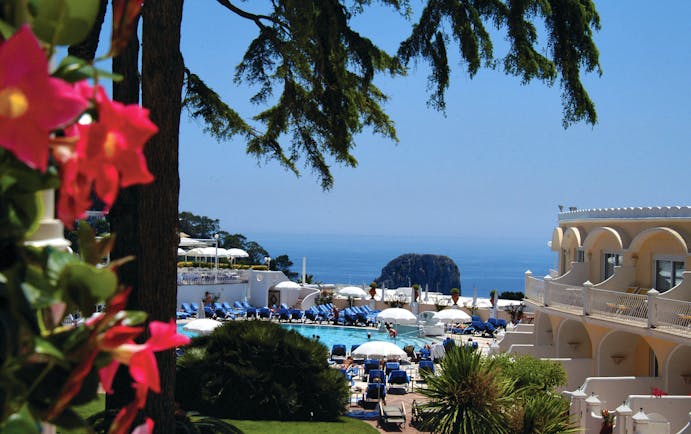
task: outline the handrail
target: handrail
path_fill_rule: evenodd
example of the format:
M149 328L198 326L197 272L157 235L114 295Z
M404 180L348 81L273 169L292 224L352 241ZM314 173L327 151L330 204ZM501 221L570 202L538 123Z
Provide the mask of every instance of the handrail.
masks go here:
M541 304L545 303L544 302L545 290L545 284L544 280L540 279L530 276L526 276L526 284L525 288L526 292L526 298L537 302Z
M675 300L657 297L655 303L657 324L656 325L657 328L669 329L671 331L680 331L684 334L691 334L691 302Z
M647 296L638 294L634 294L593 288L590 300L591 309L590 314L594 316L599 316L643 323L647 323L648 313Z
M560 284L548 278L543 280L534 278L530 273L526 273L526 298L542 305L578 314L587 315L609 320L624 321L641 326L658 329L686 336L691 336L691 302L660 297L657 291L649 290L646 295L596 288L586 282L585 286L576 286Z
M583 312L583 287L577 286L560 284L555 282L549 282L545 284L549 287L545 297L545 304L572 311Z

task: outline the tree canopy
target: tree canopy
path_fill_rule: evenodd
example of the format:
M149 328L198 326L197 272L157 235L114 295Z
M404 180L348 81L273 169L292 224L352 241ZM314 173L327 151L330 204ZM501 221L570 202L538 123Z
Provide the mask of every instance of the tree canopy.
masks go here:
M558 78L562 90L563 127L582 121L592 124L597 122L595 107L581 81L581 72L600 72L599 52L592 38L594 30L600 29L599 16L592 0L427 0L409 36L401 43L397 53L390 54L379 48L369 38L354 31L349 24L354 15L366 13L371 0L291 0L244 3L245 10L229 0L216 0L233 15L256 24L257 32L235 69L235 82L258 88L251 101L264 108L250 119L245 118L205 84L201 76L186 68L184 105L192 117L204 120L205 132L222 141L241 134L247 140L246 152L260 158L274 158L298 175L297 161L304 157L306 165L316 173L325 189L331 188L334 182L329 160L351 167L358 165L352 151L355 147L355 136L366 127L375 133L397 141L394 123L381 107L388 97L372 83L376 74L405 75L406 65L419 58L431 66L429 105L443 111L452 73L449 63L449 51L456 49L460 55L465 74L471 78L482 68L501 68L506 74L518 76L523 84L538 79L552 86ZM414 14L408 1L380 0L383 4L410 18ZM494 52L492 34L503 34L510 43L509 51L501 57ZM544 27L545 41L538 37Z

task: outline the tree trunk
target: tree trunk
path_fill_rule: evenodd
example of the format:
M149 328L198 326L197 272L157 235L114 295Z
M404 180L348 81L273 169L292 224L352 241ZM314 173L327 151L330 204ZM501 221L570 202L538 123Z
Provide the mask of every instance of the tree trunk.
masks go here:
M140 252L137 263L139 270L139 289L136 299L139 306L150 313L150 319L168 321L175 318L177 291L177 270L176 266L178 239L177 233L179 188L178 157L180 113L184 66L180 48L180 40L183 0L158 0L147 4L143 9L142 96L143 106L151 110L151 120L158 126L159 131L146 146L145 153L150 170L156 179L153 183L142 186L138 203ZM175 363L174 349L157 354L162 390L160 395L150 394L145 412L156 420L156 433L171 433L175 431L174 409Z
M134 186L120 190L116 201L108 214L112 233L116 234L116 241L110 256L115 259L132 255L136 259L118 268L119 282L126 287L132 287L133 291L128 304L128 309L143 309L138 300L139 288L139 261L142 254L141 244L139 238L140 231L137 223L139 214L138 204L140 186ZM132 37L125 49L116 57L112 61L112 72L123 75L123 80L119 82L113 82L113 99L124 104L138 104L140 91L139 58L139 41L137 33L133 32ZM133 398L131 386L132 381L126 367L121 367L113 383L114 394L106 396L106 409L119 409L127 405Z

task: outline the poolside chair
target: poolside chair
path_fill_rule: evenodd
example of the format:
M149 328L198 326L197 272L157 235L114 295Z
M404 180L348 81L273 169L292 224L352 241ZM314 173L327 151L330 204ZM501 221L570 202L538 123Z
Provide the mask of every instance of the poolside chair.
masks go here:
M379 383L386 384L386 375L385 371L378 369L371 369L368 374L368 383Z
M226 310L222 305L220 302L214 302L212 306L212 308L217 317L224 318L226 317Z
M188 303L182 303L181 306L182 310L186 313L191 317L196 317L197 313L197 311L193 309L191 305Z
M278 318L279 322L283 321L287 321L289 322L291 318L290 309L280 308L278 311Z
M317 322L317 321L321 322L321 315L318 309L314 306L311 307L305 311L305 318L310 320L312 322Z
M242 300L241 305L244 309L245 309L247 318L248 317L257 317L257 313L258 309L247 302Z
M389 392L392 393L392 389L400 390L402 389L404 394L408 391L408 387L410 383L410 380L405 370L394 370L389 373L388 378ZM402 385L404 387L399 387Z
M400 363L398 362L386 362L385 367L385 371L388 376L391 372L391 371L400 369Z
M431 351L429 348L423 347L420 351L420 356L421 360L431 360Z
M362 375L367 376L371 370L380 368L379 367L379 360L368 359L364 361L364 371Z
M334 361L341 362L345 360L346 354L346 346L343 344L334 344L331 351L331 355L330 359Z
M257 311L257 314L259 318L264 318L271 319L272 315L270 308L266 307L259 308Z
M303 310L297 309L289 309L290 315L289 321L290 320L291 322L294 318L295 319L302 322L305 316L305 312Z
M386 392L386 388L384 383L368 383L363 399L364 402L374 402L378 403L381 399L385 403Z
M189 314L183 311L176 311L176 319L187 319L189 318Z
M435 371L435 366L433 361L429 360L421 360L418 365L418 373L419 371L421 377L423 376L423 372L428 372L434 375Z
M380 417L379 422L380 426L395 424L401 429L406 422L407 417L406 415L405 406L403 402L401 402L400 405L380 405Z

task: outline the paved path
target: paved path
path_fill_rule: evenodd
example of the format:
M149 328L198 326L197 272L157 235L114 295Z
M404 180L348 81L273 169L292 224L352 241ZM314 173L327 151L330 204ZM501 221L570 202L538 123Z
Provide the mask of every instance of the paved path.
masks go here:
M394 425L382 427L378 425L378 420L365 420L365 422L374 427L381 433L395 432L406 433L420 433L429 431L421 431L410 425L413 401L422 402L427 398L414 391L402 395L394 394L387 394L386 399L387 405L397 405L404 404L407 416L407 421L405 425L400 428ZM483 354L487 354L490 345L494 339L476 337L472 337L473 341L478 341L478 347ZM457 340L459 344L467 342L468 336L453 335L452 337ZM362 390L366 388L366 383L362 381L356 381L356 386ZM362 409L355 404L355 395L362 395L362 392L353 395L353 402L350 409ZM416 386L413 390L416 390Z

